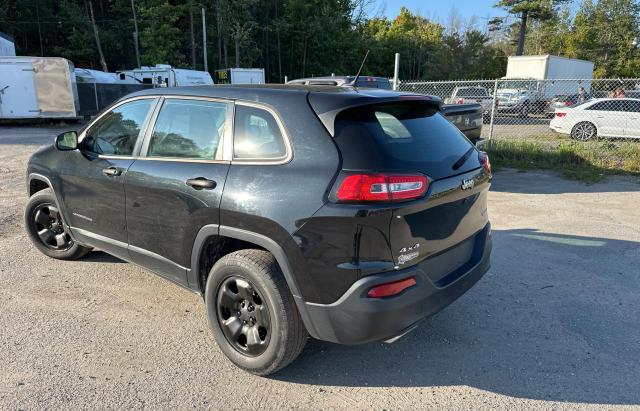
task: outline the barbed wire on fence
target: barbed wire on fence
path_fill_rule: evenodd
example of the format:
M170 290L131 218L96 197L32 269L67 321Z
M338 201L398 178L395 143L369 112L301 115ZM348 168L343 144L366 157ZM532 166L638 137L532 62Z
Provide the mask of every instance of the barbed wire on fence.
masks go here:
M564 135L579 140L614 137L619 138L640 138L640 78L591 79L580 78L543 80L527 79L463 80L455 81L402 81L398 90L403 91L436 96L442 99L445 104L473 104L480 105L485 125L482 132L483 138L529 138L552 135Z

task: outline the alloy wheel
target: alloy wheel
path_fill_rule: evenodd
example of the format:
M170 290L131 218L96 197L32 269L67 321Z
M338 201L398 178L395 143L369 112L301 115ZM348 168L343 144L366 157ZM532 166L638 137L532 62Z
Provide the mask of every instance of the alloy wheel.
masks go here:
M53 250L60 251L69 249L74 244L69 235L65 230L58 208L54 205L45 203L37 206L33 212L33 226L37 235L42 243L48 248Z
M593 126L587 123L580 123L575 126L573 133L574 139L582 141L586 141L592 138L595 133L594 132Z
M231 276L224 280L218 289L217 298L217 311L219 324L227 341L239 352L248 356L258 356L266 350L270 339L271 331L271 323L268 308L265 301L252 283L245 279L238 276Z

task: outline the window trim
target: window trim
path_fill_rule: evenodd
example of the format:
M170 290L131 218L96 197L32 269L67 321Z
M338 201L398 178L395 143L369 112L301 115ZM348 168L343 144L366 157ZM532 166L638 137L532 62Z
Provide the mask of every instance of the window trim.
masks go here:
M257 103L246 101L235 101L233 113L232 135L230 151L231 157L231 164L256 165L280 165L288 163L293 159L293 153L289 136L282 120L280 116L275 109L265 104ZM279 128L285 147L286 152L285 155L277 158L252 158L250 159L236 158L233 151L235 135L236 106L242 106L255 108L263 110L271 114Z
M152 104L143 123L135 145L131 155L107 155L95 153L88 151L86 153L97 156L98 158L111 159L133 159L137 157L143 142L149 122L158 105L159 100L159 96L152 95L154 96L139 96L120 101L111 106L87 124L78 136L78 141L82 142L86 136L86 132L105 116L120 106L138 100L155 100Z
M137 160L152 161L178 162L197 163L207 163L230 164L230 158L227 154L228 147L231 145L233 117L235 111L233 101L220 98L215 98L195 96L177 95L166 95L161 97L159 102L155 108L144 135L139 154L135 159ZM178 157L151 157L147 155L152 135L156 125L159 114L163 106L165 101L170 99L215 102L226 104L228 107L225 122L225 132L219 141L222 146L222 159L217 159L182 158Z

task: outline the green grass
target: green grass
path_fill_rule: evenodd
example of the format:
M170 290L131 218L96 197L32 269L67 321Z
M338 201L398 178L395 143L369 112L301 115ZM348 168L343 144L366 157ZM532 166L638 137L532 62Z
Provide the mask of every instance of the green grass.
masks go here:
M486 143L485 148L489 154L491 162L495 169L506 168L513 168L521 170L549 170L556 171L568 178L593 183L603 180L607 175L629 175L640 176L640 141L606 140L583 142L556 137L541 136L534 138L494 139Z

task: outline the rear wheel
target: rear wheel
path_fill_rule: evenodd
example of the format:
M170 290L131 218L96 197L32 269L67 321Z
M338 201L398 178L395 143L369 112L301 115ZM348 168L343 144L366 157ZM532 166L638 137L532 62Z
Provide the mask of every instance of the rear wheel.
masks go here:
M530 110L529 105L527 102L525 105L524 103L519 112L519 116L523 118L527 118L529 116Z
M582 141L586 141L591 139L597 136L597 130L594 124L587 122L580 122L573 126L571 133L571 137L577 140Z
M266 251L253 249L235 251L220 259L213 267L208 277L205 292L205 299L210 327L221 350L235 365L253 374L262 375L272 374L290 364L302 352L308 336L285 280L274 257Z
M27 204L25 212L25 225L28 235L35 246L44 254L50 257L59 259L70 260L79 258L90 252L90 249L78 244L73 241L63 223L60 211L55 201L55 197L50 189L46 189L38 192L31 197Z

